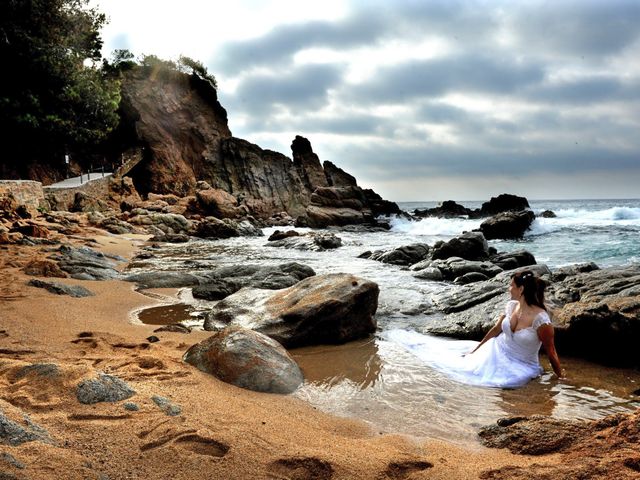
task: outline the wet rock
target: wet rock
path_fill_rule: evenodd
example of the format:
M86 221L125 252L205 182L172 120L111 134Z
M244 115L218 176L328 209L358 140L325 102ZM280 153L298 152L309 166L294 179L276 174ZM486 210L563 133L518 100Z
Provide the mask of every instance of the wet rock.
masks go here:
M427 217L450 218L454 218L469 215L470 210L452 200L448 200L443 202L435 208L425 209L416 209L413 214L418 217Z
M327 233L310 232L305 234L296 236L291 236L278 240L268 242L267 245L271 247L291 249L313 251L324 251L324 250L337 248L342 244L342 240L333 234Z
M422 262L420 264L412 266L412 269L417 269L417 265L440 269L445 280L452 281L467 274L478 273L485 277L475 281L485 280L494 277L502 272L502 268L499 267L490 262L473 261L465 260L459 257L451 257L445 260L433 260L426 264Z
M535 214L529 210L517 212L507 212L498 214L484 221L480 226L480 230L484 235L487 240L498 239L515 239L522 238L524 234L530 227L535 218Z
M154 332L163 332L184 333L186 334L191 333L191 329L187 326L180 323L172 324L165 325L154 330Z
M57 261L60 268L74 278L86 280L105 280L114 279L119 277L118 271L114 269L115 263L102 253L86 247L76 248L64 245L50 258Z
M586 422L562 420L544 416L532 416L527 418L520 417L509 419L498 420L497 424L482 428L478 433L484 445L491 448L508 448L512 453L532 455L540 455L558 452L566 449L573 445L587 430L588 426Z
M540 217L545 218L556 218L557 216L553 211L549 210L546 210L540 213Z
M29 416L25 414L19 409L4 401L0 401L0 444L7 445L14 447L33 441L40 441L51 444L51 440L46 430L32 421Z
M308 277L316 274L310 267L294 262L275 266L248 265L223 267L207 272L207 282L193 289L193 297L209 300L219 300L225 298L244 287L248 287L272 290L287 288Z
M489 247L484 235L478 232L467 232L446 242L440 241L434 244L431 255L432 259L446 259L450 257L459 257L468 260L484 260L489 258Z
M513 212L525 210L530 208L529 204L526 198L510 194L502 194L492 198L487 202L483 203L479 212L480 216L490 216L505 212L513 211Z
M375 260L390 264L407 266L417 263L426 258L429 254L429 246L426 244L417 243L400 247L390 251L376 251L371 254L369 258Z
M519 251L497 253L490 255L489 260L494 264L500 267L504 270L510 270L525 266L534 265L537 263L534 256L531 253L524 250L517 250Z
M296 390L302 383L304 379L301 371L296 363L278 342L258 332L237 326L232 326L220 331L202 342L191 347L184 355L184 360L200 370L213 375L225 382L247 389L262 392L287 394Z
M94 293L84 287L77 285L67 285L57 282L50 282L33 279L28 282L28 285L39 288L43 288L52 293L59 295L67 295L78 298L83 297L94 296Z
M481 281L487 280L489 277L479 272L470 272L455 278L454 281L455 284L464 285Z
M342 240L334 234L330 233L319 233L314 236L314 242L320 247L325 250L339 248L342 244Z
M123 280L136 283L142 288L176 288L189 287L202 284L207 281L207 277L191 274L186 272L166 271L153 271L127 275Z
M433 267L427 267L417 271L414 275L414 277L419 278L425 280L436 281L440 281L444 280L444 276L442 272L439 268Z
M82 380L77 386L76 391L76 396L79 402L85 404L93 404L101 402L116 402L127 399L137 393L132 389L122 380L117 377L100 372L96 378Z
M204 284L194 287L192 291L194 298L202 299L211 301L220 300L229 296L242 288L240 284L232 279L218 278L209 280Z
M555 282L562 281L568 277L577 275L581 273L585 273L600 269L594 262L588 262L586 263L577 264L561 267L553 271L552 280Z
M290 230L286 231L275 230L268 238L267 240L270 241L274 241L281 240L287 238L296 236L300 236L300 233L294 230Z
M67 274L61 270L57 263L53 261L44 259L45 260L31 260L23 269L24 273L34 276L49 277L66 278Z
M293 286L275 293L263 290L243 289L221 301L209 312L204 325L205 330L215 329L219 323L228 323L254 329L275 339L288 348L306 345L327 343L331 344L342 343L364 337L375 331L376 323L374 316L376 310L379 290L377 284L348 274L330 274L306 278Z

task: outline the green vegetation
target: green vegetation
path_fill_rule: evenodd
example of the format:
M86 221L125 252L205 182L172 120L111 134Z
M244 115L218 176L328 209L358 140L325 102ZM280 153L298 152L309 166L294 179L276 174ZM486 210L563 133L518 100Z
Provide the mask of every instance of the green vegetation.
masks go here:
M102 42L100 31L106 21L105 15L92 8L89 0L1 0L0 5L0 57L3 73L0 77L0 128L4 140L0 157L0 177L13 176L30 177L34 167L46 166L62 172L64 154L68 152L77 160L99 152L105 141L122 143L112 138L119 124L120 84L125 72L140 67L150 68L166 75L191 74L216 87L216 80L199 61L183 56L176 61L163 60L154 55L143 56L136 61L129 50L115 50L108 61L101 56Z
M0 3L0 57L4 72L0 79L0 127L6 140L3 146L2 166L7 168L6 162L45 161L54 156L61 159L63 151L102 141L118 123L119 89L118 82L105 76L96 66L101 58L102 43L99 31L106 20L105 16L88 6L88 0L6 0ZM11 165L14 169L21 165Z

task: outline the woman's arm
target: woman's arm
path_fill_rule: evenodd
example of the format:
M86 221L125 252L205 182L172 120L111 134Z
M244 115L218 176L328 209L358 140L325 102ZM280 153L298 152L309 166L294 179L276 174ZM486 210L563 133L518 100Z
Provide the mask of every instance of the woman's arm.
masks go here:
M478 349L491 338L498 336L502 331L502 322L505 317L505 314L501 314L498 319L496 323L487 333L480 343L476 346L477 347L468 354L474 353Z
M563 377L563 374L558 356L556 350L554 340L554 330L551 324L544 324L537 329L538 336L542 343L555 373L558 378Z

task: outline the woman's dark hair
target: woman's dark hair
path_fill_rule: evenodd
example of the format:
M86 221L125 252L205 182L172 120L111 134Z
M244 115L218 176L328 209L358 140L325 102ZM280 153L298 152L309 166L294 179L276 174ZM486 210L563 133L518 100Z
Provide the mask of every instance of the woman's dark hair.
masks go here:
M537 276L530 270L523 270L525 271L518 272L512 275L515 284L520 287L524 287L523 294L527 304L537 306L547 311L544 300L544 293L546 286L546 282Z

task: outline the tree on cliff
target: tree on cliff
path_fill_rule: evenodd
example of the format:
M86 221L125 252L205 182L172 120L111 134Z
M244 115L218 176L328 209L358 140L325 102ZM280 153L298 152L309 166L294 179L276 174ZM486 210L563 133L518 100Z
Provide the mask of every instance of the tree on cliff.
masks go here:
M106 76L98 66L101 59L102 42L99 31L106 21L105 16L89 6L89 0L3 0L0 4L0 58L4 72L0 79L0 127L4 140L0 157L0 173L25 175L28 163L60 164L66 149L73 150L102 141L118 123L119 87L117 80Z

